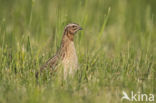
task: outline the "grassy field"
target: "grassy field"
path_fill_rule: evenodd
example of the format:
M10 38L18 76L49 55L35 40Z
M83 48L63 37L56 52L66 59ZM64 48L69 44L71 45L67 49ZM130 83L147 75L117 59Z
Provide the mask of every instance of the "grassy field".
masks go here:
M0 0L0 103L122 103L120 102L131 103L127 100L121 101L122 93L124 91L130 95L131 91L138 93L137 92L156 95L156 5L156 0ZM56 72L54 76L50 76L48 71L41 76L40 75L38 83L35 78L35 73L46 60L55 54L60 45L62 35L64 28L67 24L72 22L77 23L82 26L84 30L78 33L75 37L75 44L78 56L80 68L74 78L71 78L66 81L62 79L61 73Z

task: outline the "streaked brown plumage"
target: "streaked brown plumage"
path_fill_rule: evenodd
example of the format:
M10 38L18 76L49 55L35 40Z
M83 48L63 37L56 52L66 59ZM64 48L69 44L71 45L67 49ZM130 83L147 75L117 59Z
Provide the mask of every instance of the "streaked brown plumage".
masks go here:
M38 76L42 71L48 67L52 68L52 72L56 70L55 67L59 64L61 63L63 65L64 69L64 78L66 78L68 74L73 74L78 67L78 61L75 48L74 43L74 36L77 31L82 30L82 28L77 24L69 24L65 27L63 35L60 49L58 51L55 56L51 58L41 67L39 72L36 73L36 77L38 78Z

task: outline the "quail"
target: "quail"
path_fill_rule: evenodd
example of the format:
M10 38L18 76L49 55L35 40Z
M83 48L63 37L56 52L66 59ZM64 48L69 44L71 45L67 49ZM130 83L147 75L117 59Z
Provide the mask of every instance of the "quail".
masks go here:
M73 75L77 69L78 67L78 58L77 56L75 47L74 42L74 37L77 31L82 30L82 29L78 24L72 23L70 24L68 24L64 29L63 35L61 43L60 48L57 53L44 64L36 74L37 79L38 77L38 75L44 70L49 67L53 73L56 69L57 71L56 66L61 63L63 67L64 75L64 79L66 79L68 75Z

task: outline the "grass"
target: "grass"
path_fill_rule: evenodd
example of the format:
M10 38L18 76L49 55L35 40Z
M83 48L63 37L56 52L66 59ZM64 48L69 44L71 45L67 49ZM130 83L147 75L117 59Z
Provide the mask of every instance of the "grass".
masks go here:
M156 95L156 47L156 13L155 0L111 0L65 0L67 1L57 0L0 0L0 103L122 103L120 102L129 103L129 101L121 101L122 91L126 91L128 94L132 91ZM38 82L36 82L35 73L44 62L49 58L54 55L58 48L59 48L64 26L72 21L79 24L85 29L82 31L77 33L75 40L75 44L79 60L80 68L74 78L71 78L66 81L63 80L60 72L55 73L54 76L50 76L48 71L44 73L44 75L40 77Z

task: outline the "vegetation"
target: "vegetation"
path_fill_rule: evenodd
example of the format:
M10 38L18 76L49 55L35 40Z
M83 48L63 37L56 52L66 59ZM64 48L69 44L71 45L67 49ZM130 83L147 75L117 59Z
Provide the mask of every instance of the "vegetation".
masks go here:
M122 93L124 91L130 95L131 91L156 95L156 28L156 1L154 0L0 0L0 103L122 103L120 102L129 103L127 100L121 101ZM79 60L80 68L74 78L69 78L66 82L62 78L62 74L57 71L52 77L47 70L44 75L40 76L38 81L36 82L35 73L44 62L49 58L54 55L58 48L59 48L64 28L67 24L72 22L77 23L82 26L84 30L76 34L75 43Z

